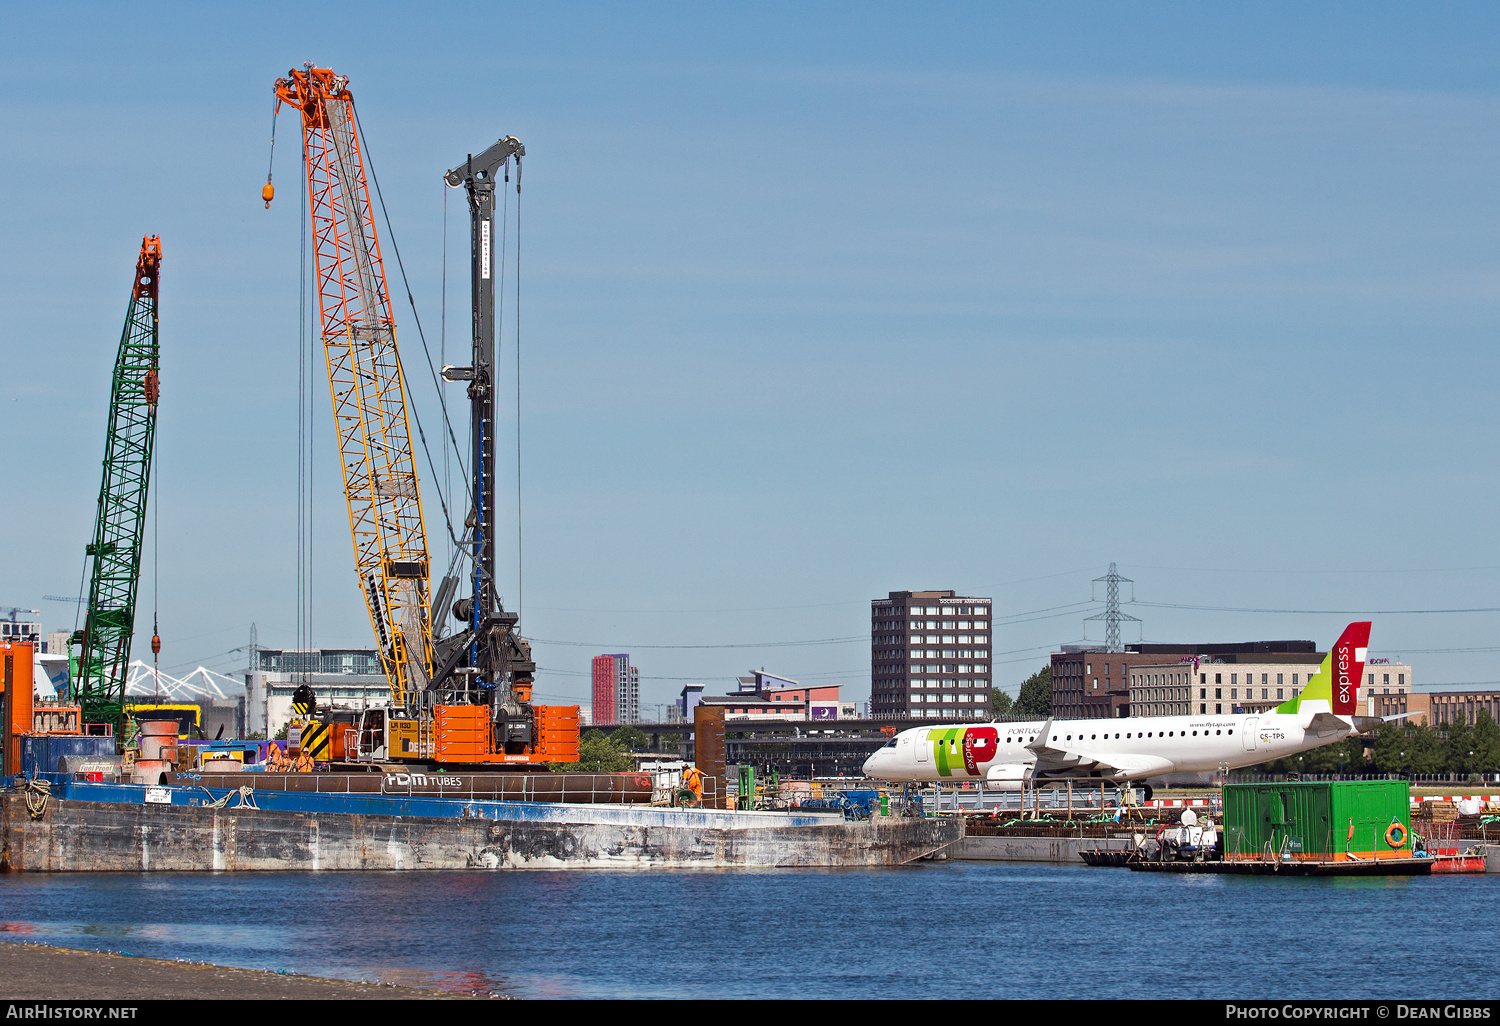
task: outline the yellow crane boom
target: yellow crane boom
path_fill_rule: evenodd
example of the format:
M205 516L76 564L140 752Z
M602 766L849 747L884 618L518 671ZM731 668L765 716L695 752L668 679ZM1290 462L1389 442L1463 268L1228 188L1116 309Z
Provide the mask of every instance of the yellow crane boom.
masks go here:
M301 112L319 311L352 538L358 572L396 708L412 712L430 676L433 655L429 587L429 559L411 441L405 384L398 356L394 321L347 78L309 64L276 81L277 108L286 103Z

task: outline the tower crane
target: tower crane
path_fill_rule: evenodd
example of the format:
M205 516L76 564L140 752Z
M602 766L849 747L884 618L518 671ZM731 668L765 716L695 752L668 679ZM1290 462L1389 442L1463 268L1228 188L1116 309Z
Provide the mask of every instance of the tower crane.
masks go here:
M159 236L145 236L141 245L114 370L101 485L97 505L92 542L86 546L86 556L92 563L85 624L70 637L70 645L77 646L78 681L76 691L85 723L112 723L116 738L122 736L124 697L132 636L159 395L158 287L161 252Z
M366 745L368 719L357 730L361 752L445 764L518 765L577 760L577 707L537 707L530 703L535 664L517 630L518 616L502 609L494 586L493 309L488 212L483 223L484 249L475 235L474 361L471 368L445 369L445 374L469 371L473 482L463 548L472 556L472 594L453 609L468 628L446 639L433 625L429 560L408 423L406 391L348 78L308 64L274 83L278 111L283 103L301 111L319 307L357 566L392 694L392 707L383 724L383 741ZM448 178L450 185L470 184L471 209L493 210L493 170L525 152L518 144L503 153L504 140L471 164L480 172ZM440 588L435 605L441 617L457 585L451 574ZM268 206L274 194L269 179L262 193Z

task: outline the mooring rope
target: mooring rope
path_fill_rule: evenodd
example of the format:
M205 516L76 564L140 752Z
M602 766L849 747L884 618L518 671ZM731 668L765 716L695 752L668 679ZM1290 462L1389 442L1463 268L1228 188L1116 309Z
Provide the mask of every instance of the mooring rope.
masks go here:
M246 809L254 811L261 811L253 800L253 785L241 785L236 791L230 791L218 799L207 802L203 807L222 809ZM239 802L236 806L227 806L230 799L238 794ZM212 794L206 788L202 788L208 794Z
M37 820L42 818L47 807L50 796L50 782L44 779L33 778L28 781L25 793L25 799L30 819Z

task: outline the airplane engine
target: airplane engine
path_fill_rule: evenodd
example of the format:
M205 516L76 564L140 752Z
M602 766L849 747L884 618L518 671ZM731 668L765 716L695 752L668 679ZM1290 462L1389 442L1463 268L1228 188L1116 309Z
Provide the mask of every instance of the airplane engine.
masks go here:
M991 767L984 776L984 785L986 789L1021 791L1022 783L1030 769L1029 764L1021 763L1003 763Z

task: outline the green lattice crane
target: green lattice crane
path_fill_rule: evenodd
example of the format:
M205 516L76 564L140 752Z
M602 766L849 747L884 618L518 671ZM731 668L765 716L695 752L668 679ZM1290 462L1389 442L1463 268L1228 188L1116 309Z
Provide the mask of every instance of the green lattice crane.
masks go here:
M92 542L85 548L92 565L87 614L83 628L72 635L72 644L78 646L76 698L81 704L85 723L113 723L116 737L122 737L124 695L132 640L159 390L158 281L161 254L159 236L144 237L114 370L101 485Z

